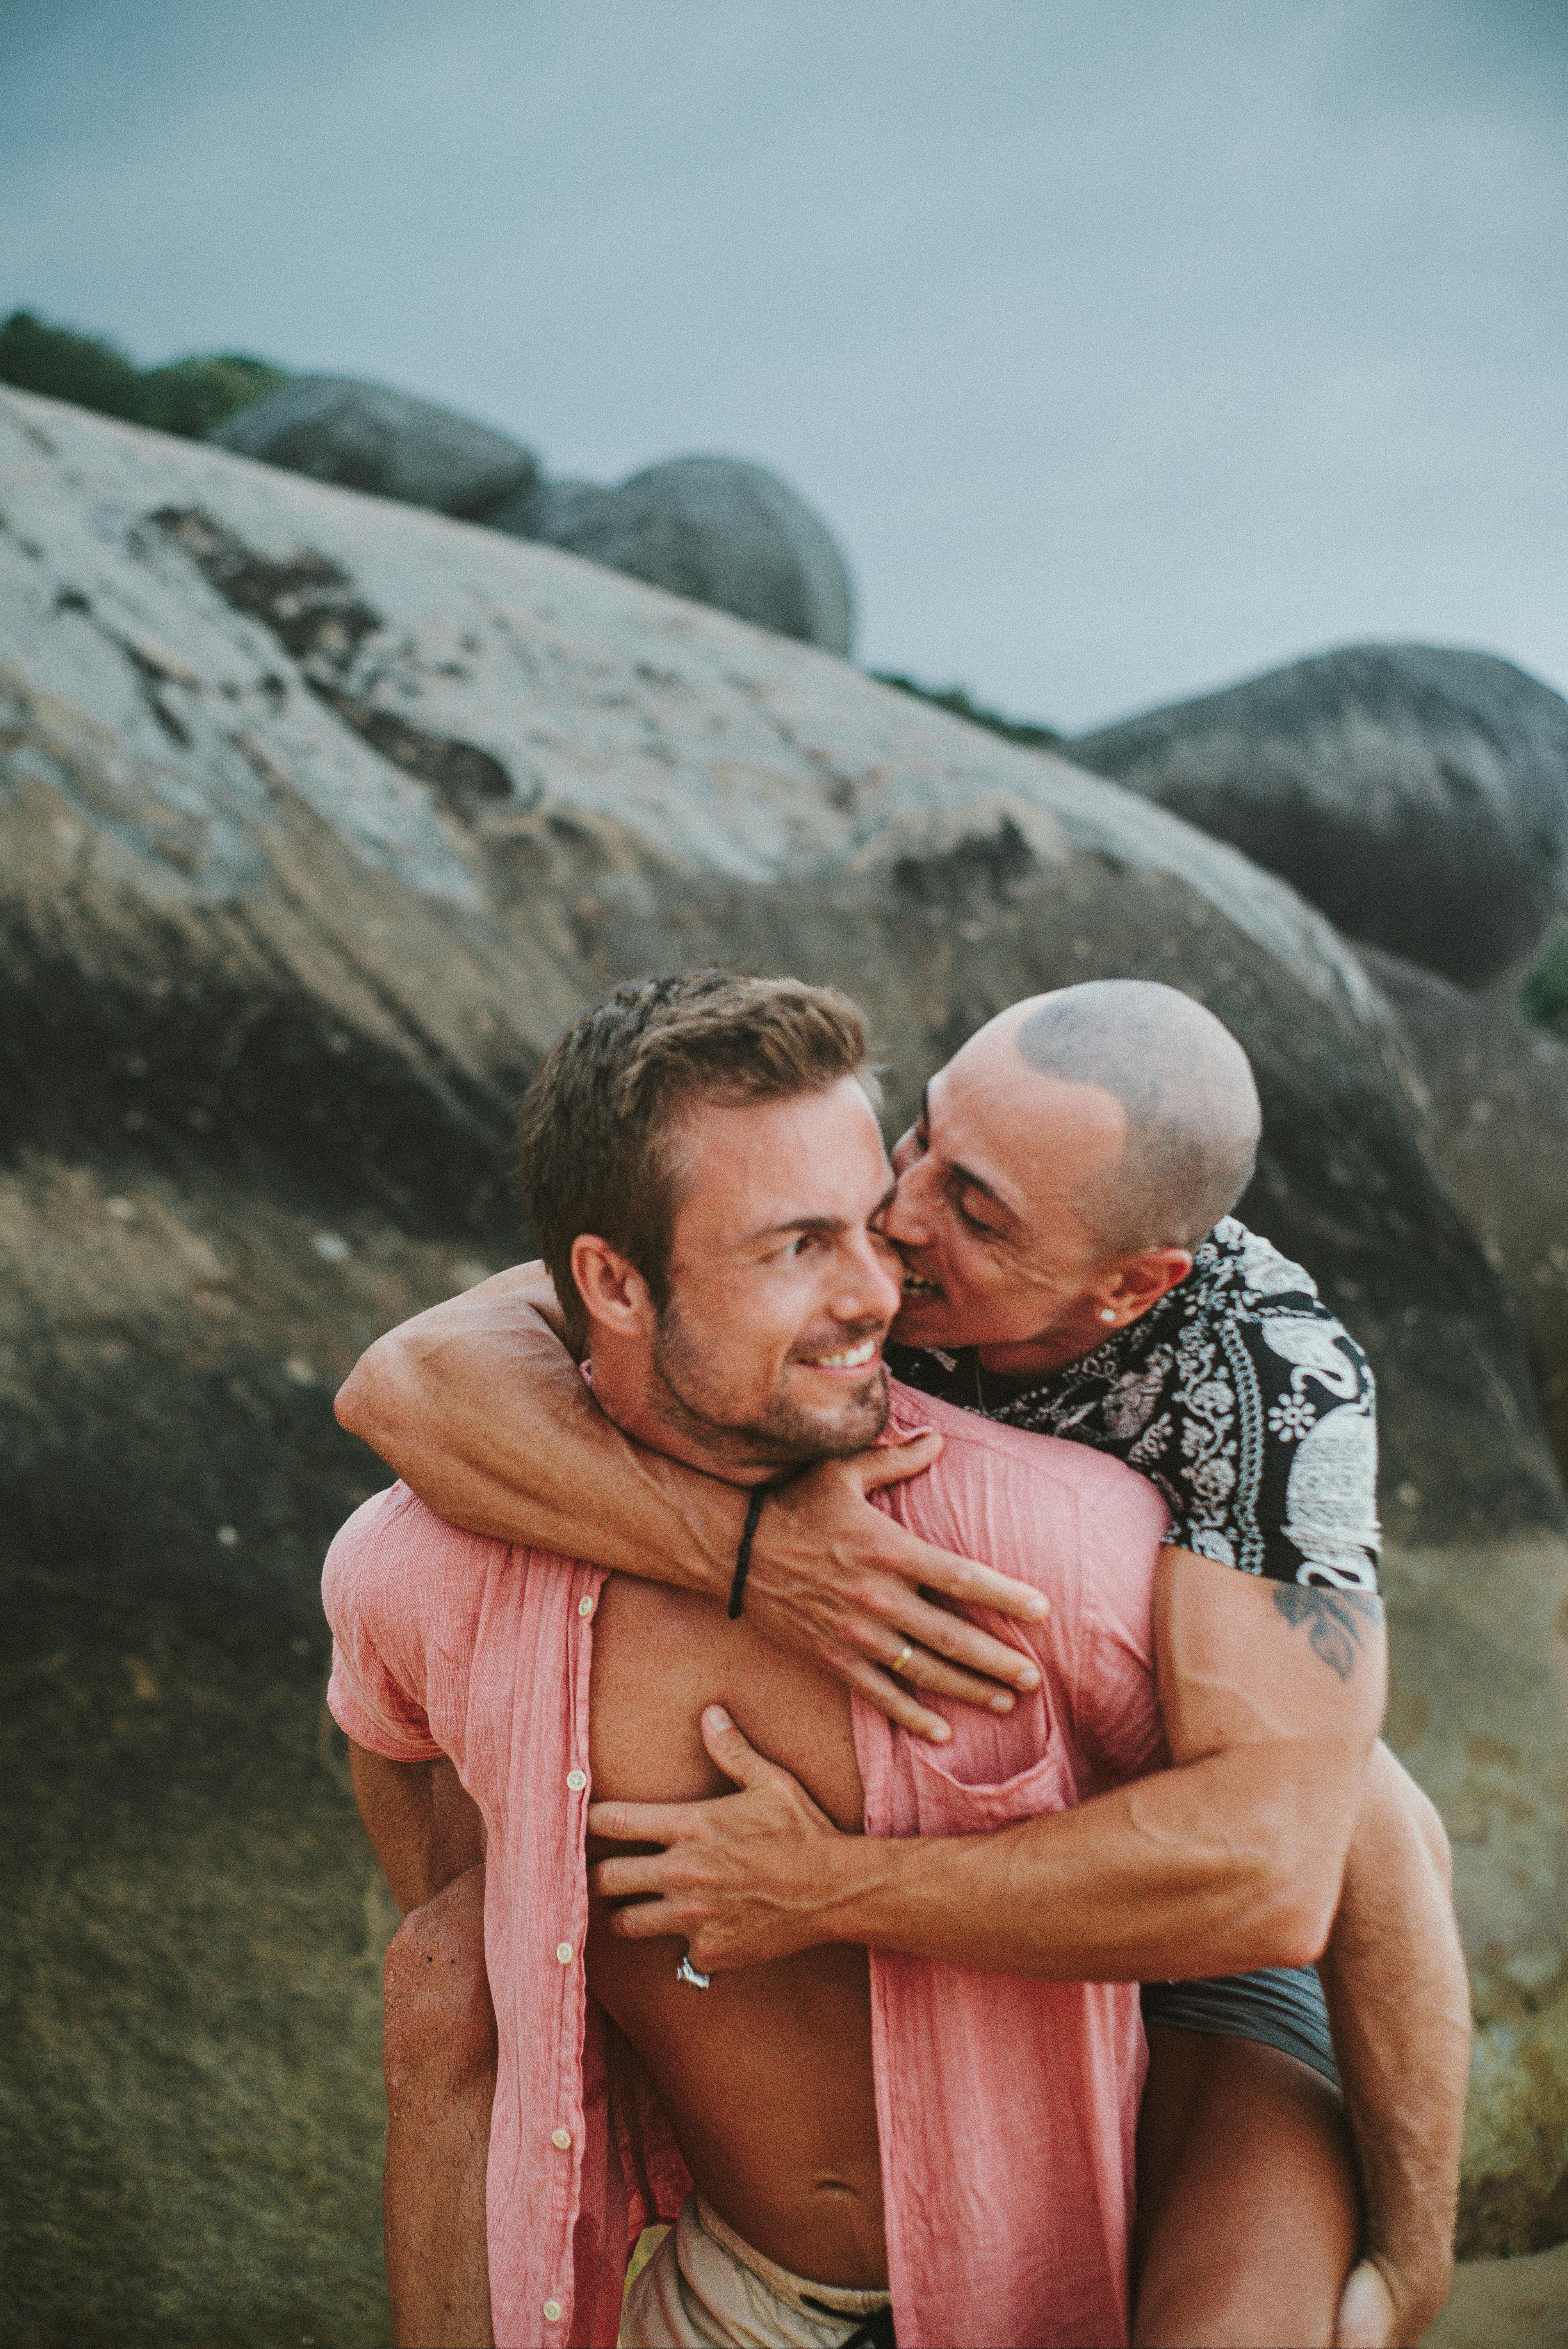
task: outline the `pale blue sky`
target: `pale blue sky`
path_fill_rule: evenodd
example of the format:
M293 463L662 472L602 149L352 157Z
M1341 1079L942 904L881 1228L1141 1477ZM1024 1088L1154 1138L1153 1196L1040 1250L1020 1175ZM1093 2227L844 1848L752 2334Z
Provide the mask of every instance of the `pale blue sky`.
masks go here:
M0 7L0 311L19 304L117 336L140 361L222 347L394 382L511 429L555 472L610 480L670 453L727 450L774 466L823 512L847 549L860 591L860 657L1076 729L1347 639L1417 637L1494 649L1568 687L1568 9L1556 0L7 0Z

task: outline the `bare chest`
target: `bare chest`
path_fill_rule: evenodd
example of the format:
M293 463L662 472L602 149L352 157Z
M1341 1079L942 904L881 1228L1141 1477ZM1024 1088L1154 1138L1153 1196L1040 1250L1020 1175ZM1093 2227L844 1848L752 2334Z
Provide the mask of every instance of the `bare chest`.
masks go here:
M642 1802L698 1799L733 1791L705 1751L698 1724L705 1705L721 1703L757 1749L791 1772L841 1829L859 1832L862 1824L862 1795L847 1691L805 1662L784 1653L710 1600L613 1576L604 1583L595 1619L591 1688L590 1748L594 1798Z

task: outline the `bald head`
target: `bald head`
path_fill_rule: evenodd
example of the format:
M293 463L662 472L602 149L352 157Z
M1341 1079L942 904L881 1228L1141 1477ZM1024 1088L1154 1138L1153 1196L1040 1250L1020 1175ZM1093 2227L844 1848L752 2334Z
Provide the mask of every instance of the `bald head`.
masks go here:
M1257 1092L1245 1052L1222 1024L1200 1004L1175 989L1150 981L1093 981L1026 1000L1001 1016L1019 1060L1038 1075L1098 1089L1119 1103L1127 1122L1122 1146L1093 1175L1076 1204L1109 1257L1162 1246L1191 1247L1237 1204L1253 1173L1261 1126Z

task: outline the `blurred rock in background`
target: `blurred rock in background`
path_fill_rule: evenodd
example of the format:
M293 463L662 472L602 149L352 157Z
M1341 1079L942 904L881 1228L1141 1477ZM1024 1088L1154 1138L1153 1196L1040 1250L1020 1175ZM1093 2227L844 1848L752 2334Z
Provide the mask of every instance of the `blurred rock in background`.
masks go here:
M1526 1021L1506 1003L1480 998L1393 957L1367 948L1362 954L1373 977L1399 1016L1429 1099L1435 1154L1455 1198L1511 1293L1526 1332L1539 1393L1562 1473L1568 1478L1568 1041Z
M219 445L294 472L461 518L481 519L502 502L531 489L539 472L532 454L500 433L436 405L379 385L335 377L306 376L290 380L228 418L207 436Z
M1449 1818L1481 2030L1466 2176L1466 2248L1522 2250L1568 2234L1568 1899L1563 1870L1568 1522L1498 1243L1450 1163L1419 1019L1390 1004L1331 924L1274 875L1142 797L872 681L811 647L513 538L15 394L0 396L0 1359L5 1591L6 1873L15 1960L2 1992L14 2080L1 2106L12 2328L22 2344L379 2341L377 1963L392 1910L359 1834L327 1715L318 1566L335 1524L386 1473L333 1423L331 1392L371 1334L525 1248L507 1173L517 1094L561 1022L617 975L717 958L840 982L867 1004L889 1065L890 1122L908 1116L923 1076L997 1008L1036 988L1122 973L1185 986L1236 1030L1258 1068L1267 1133L1247 1218L1309 1267L1370 1351L1380 1380L1395 1683L1389 1733Z
M774 631L847 657L852 647L852 601L846 564L827 529L794 492L762 467L736 459L694 456L666 461L635 474L614 491L594 491L583 484L565 485L489 516L491 526L560 546L668 591L717 607Z
M1349 936L1471 988L1524 977L1568 895L1568 702L1523 671L1491 656L1420 646L1368 646L1332 652L1197 699L1147 713L1074 740L1070 751L1078 761L1173 811L1285 878Z

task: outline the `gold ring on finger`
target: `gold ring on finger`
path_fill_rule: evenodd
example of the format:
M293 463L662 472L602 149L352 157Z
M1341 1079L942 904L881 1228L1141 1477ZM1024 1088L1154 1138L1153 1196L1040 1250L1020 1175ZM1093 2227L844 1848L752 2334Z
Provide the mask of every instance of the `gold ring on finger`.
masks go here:
M909 1660L914 1651L913 1643L906 1640L888 1668L893 1673L902 1673Z

